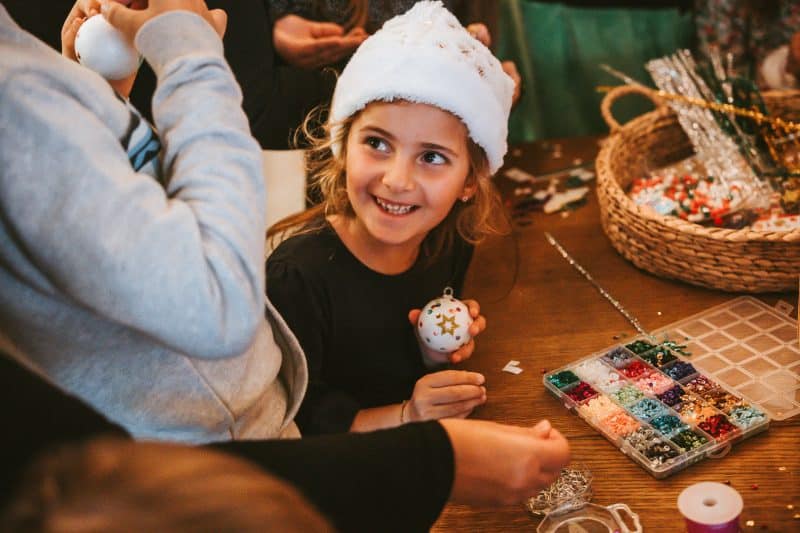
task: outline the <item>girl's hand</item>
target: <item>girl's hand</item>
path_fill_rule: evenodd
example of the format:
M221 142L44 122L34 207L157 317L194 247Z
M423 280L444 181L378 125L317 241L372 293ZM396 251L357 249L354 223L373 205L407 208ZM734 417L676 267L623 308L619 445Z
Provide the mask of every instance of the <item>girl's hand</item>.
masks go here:
M429 348L419 339L419 344L426 366L431 367L443 364L447 362L456 363L462 362L470 358L475 348L474 338L486 329L486 320L484 316L480 315L480 306L477 301L471 299L462 301L468 308L473 321L469 328L469 334L472 337L468 343L451 353L445 354ZM418 331L416 325L420 315L421 309L414 309L409 312L408 318L410 322L414 327L415 334Z
M483 404L486 400L486 389L482 386L485 381L484 375L472 372L451 370L445 370L423 376L417 381L411 398L405 407L405 422L414 422L446 418L464 418L469 415L476 406Z

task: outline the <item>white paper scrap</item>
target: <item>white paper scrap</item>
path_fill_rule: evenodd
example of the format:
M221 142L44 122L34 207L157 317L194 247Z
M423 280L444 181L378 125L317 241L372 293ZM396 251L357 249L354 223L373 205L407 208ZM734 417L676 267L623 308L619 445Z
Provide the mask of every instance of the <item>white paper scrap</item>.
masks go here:
M504 171L504 175L510 179L514 181L522 183L532 181L535 177L531 174L523 170L516 167L512 167Z
M547 214L553 213L561 210L566 205L572 202L579 200L585 196L589 191L589 187L579 187L574 189L570 189L564 192L553 195L544 206L543 211Z
M518 366L520 362L515 360L511 360L503 367L502 371L503 371L517 375L524 371Z

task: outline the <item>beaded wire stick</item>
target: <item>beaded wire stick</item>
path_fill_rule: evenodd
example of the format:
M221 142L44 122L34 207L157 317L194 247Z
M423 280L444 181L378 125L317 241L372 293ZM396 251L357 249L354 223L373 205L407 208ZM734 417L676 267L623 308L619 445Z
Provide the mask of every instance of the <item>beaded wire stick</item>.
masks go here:
M639 333L656 342L659 342L643 328L638 320L626 310L618 300L611 296L609 292L593 279L589 272L576 261L571 256L549 232L545 232L544 234L549 243L557 249L564 259L586 278L600 293L605 298L611 303L613 307L625 317L634 327Z
M680 343L674 340L670 340L665 333L664 338L661 342L654 336L649 333L643 328L638 320L626 310L618 300L611 296L609 292L593 279L591 275L576 261L571 256L549 232L545 232L544 234L549 243L554 246L561 255L597 289L600 294L610 302L634 327L638 332L650 340L685 356L689 356L692 354L686 349L686 345Z

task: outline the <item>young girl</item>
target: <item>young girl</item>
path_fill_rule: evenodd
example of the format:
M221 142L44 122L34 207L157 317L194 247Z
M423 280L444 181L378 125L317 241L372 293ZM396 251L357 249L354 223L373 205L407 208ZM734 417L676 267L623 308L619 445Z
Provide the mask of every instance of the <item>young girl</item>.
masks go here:
M309 362L310 384L296 421L305 434L390 427L407 422L448 417L464 417L486 400L483 375L469 372L437 369L447 362L458 363L472 355L473 341L444 358L418 344L414 327L420 308L449 286L459 295L475 241L502 228L495 216L503 212L489 178L501 165L506 149L507 120L514 86L497 60L438 2L418 2L408 13L394 18L361 45L338 80L324 139L318 139L310 154L311 169L324 199L322 205L280 222L270 229L269 237L291 230L296 233L277 248L267 262L267 293L299 339ZM474 322L469 331L474 337L486 327L477 302L467 301Z

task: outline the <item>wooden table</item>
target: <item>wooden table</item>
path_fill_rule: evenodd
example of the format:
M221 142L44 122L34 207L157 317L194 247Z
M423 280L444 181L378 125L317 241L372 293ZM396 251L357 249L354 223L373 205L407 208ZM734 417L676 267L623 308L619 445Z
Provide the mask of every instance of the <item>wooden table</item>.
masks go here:
M515 227L513 235L481 243L473 260L464 293L480 302L489 325L479 339L477 351L463 367L484 373L487 379L488 403L473 413L473 418L530 426L545 416L569 438L574 462L586 465L593 473L594 504L625 503L640 516L645 531L685 531L676 503L679 492L699 481L729 482L745 499L741 522L742 530L800 532L800 520L793 517L800 512L800 418L772 422L768 431L736 444L729 455L719 460L707 459L661 481L653 478L549 394L542 384L543 369L554 369L619 341L614 336L637 334L633 326L545 240L544 231L550 232L581 265L650 331L734 298L736 294L704 289L681 282L659 278L636 268L614 251L601 229L596 195L591 193L587 204L566 216L534 214L529 225ZM448 505L435 525L433 531L534 531L539 522L520 505L490 509ZM590 162L598 150L594 137L526 144L510 153L505 164L538 174L570 165L576 157ZM781 299L797 305L797 292L758 295L770 305ZM524 372L516 376L500 370L511 359L519 360ZM506 199L513 199L514 184L506 178L497 179ZM561 158L553 158L555 145L561 146Z

